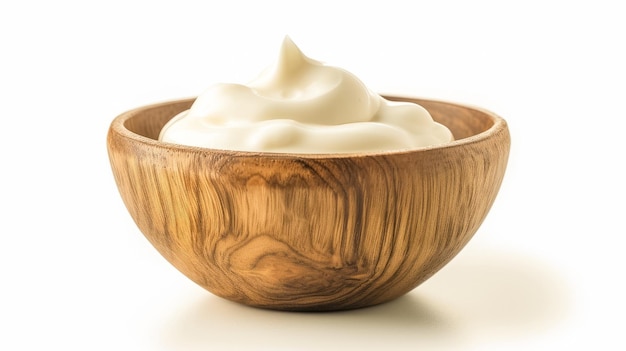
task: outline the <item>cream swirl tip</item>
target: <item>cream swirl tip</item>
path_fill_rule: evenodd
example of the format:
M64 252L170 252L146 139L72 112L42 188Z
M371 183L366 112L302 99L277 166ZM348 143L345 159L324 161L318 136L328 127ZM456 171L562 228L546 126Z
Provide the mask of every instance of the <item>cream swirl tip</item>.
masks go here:
M164 126L159 137L161 141L185 145L228 150L297 153L346 153L398 151L445 143L453 140L451 132L444 126L434 121L426 110L417 104L389 101L372 92L353 74L341 68L330 66L305 56L290 38L286 37L282 44L278 60L247 85L223 83L212 85L196 99L190 109L177 115Z

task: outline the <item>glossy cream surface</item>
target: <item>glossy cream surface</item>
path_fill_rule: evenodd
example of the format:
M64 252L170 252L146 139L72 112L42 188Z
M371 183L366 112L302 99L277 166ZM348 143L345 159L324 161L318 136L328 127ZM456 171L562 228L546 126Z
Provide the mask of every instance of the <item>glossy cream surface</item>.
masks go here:
M222 83L213 85L198 97L190 109L177 115L164 126L159 137L161 141L186 145L228 150L297 153L345 153L399 151L446 143L453 140L451 132L444 126L433 121L429 113L419 105L406 102L392 102L371 91L354 75L343 69L327 65L305 56L287 36L283 42L277 62L265 70L254 80L247 85Z

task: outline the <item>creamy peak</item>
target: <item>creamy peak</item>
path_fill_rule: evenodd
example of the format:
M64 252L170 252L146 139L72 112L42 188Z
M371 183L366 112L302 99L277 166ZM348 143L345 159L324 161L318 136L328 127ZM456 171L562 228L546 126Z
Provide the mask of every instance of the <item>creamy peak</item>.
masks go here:
M432 120L427 111L417 104L391 102L370 91L356 76L343 69L323 64L304 55L290 38L286 37L283 42L278 59L275 64L263 71L261 75L247 85L221 83L212 86L197 98L192 107L173 118L162 130L159 139L163 141L187 145L230 150L302 153L344 153L404 150L449 142L453 138L448 129Z

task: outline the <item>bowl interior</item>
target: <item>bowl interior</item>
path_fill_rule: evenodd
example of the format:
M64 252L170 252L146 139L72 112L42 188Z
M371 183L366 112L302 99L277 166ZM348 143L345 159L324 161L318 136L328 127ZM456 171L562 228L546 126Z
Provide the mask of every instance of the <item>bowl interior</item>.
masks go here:
M413 102L419 104L428 110L434 120L444 125L450 129L456 140L467 138L481 133L486 131L495 124L494 116L481 110L445 102L412 98L397 97L385 96L386 99L394 101L404 101ZM195 99L187 99L174 102L154 105L140 113L130 115L124 122L124 127L135 134L152 139L157 140L160 131L167 122L177 114L187 109L191 106Z

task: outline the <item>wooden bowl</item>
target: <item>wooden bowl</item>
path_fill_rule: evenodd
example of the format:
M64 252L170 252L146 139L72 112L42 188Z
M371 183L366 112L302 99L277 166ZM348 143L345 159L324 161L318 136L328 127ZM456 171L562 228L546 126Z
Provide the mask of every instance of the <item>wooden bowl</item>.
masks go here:
M111 122L107 143L112 170L123 201L138 227L157 250L183 274L215 295L248 305L272 309L310 311L353 309L383 303L405 294L436 273L460 251L478 229L493 203L504 175L510 147L510 138L506 121L488 111L451 103L409 98L386 97L391 100L413 101L424 106L436 120L450 128L457 140L449 144L412 151L371 154L305 155L227 151L175 145L156 140L163 125L176 114L189 108L194 99L169 102L147 106L123 113Z

